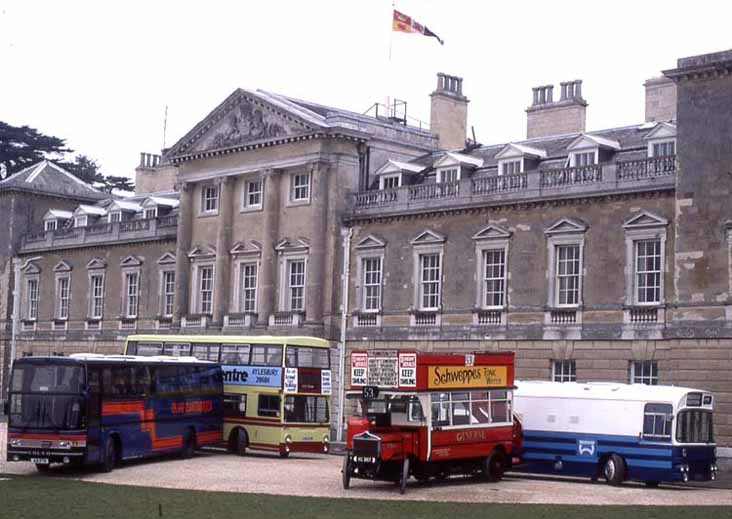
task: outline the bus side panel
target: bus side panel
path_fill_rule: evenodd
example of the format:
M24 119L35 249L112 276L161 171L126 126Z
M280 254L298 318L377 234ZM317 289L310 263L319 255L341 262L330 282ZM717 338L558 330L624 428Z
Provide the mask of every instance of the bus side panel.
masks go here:
M436 461L447 459L464 459L488 456L496 446L502 445L507 454L511 454L513 424L481 428L472 428L432 431L431 436L431 460Z

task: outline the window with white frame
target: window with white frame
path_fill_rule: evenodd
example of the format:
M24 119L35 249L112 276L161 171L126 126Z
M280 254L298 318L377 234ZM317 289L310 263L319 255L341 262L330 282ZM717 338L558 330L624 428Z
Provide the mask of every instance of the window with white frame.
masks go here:
M310 187L310 173L295 173L290 176L290 201L306 201L309 199Z
M581 167L590 166L596 164L597 160L597 150L592 150L593 151L573 152L571 155L571 166L576 167Z
M258 264L253 262L251 263L243 263L241 266L241 312L246 313L256 313L257 296L258 274Z
M162 315L166 317L172 316L174 312L175 292L175 271L171 270L167 270L161 272L162 278Z
M139 272L128 272L124 274L124 298L125 296L124 305L124 316L128 318L136 318L138 314L139 298Z
M482 282L483 294L483 305L486 307L503 307L505 299L506 258L505 255L505 249L496 249L492 250L483 250L483 278Z
M70 277L58 277L57 280L56 307L56 319L68 319L69 315L70 284Z
M670 140L668 141L654 142L650 144L651 157L674 156L676 153L676 144L675 140Z
M90 283L90 288L89 293L90 299L89 316L94 319L99 319L103 317L104 294L104 274L92 274L89 279Z
M635 283L635 293L636 303L641 305L646 304L659 304L661 300L662 253L661 249L662 245L661 239L651 239L649 240L639 240L634 242L635 260L635 271L634 275Z
M201 196L201 212L207 214L216 213L218 209L219 188L215 185L206 185L202 187Z
M38 279L29 279L27 282L27 301L26 318L29 320L36 320L38 315L38 291L39 283Z
M441 259L439 253L419 254L420 277L419 288L419 300L420 310L435 310L439 309L440 302L441 282Z
M556 360L552 362L552 380L555 382L576 382L576 364L575 360Z
M458 167L449 168L441 169L437 171L437 183L445 183L454 182L460 180L460 168Z
M288 310L293 311L304 311L305 276L305 259L294 259L287 262L287 300Z
M199 266L198 271L198 313L203 314L212 314L213 304L213 285L214 281L213 277L214 273L213 266L207 266Z
M502 175L508 175L520 173L522 170L522 162L521 158L516 160L509 160L501 162L501 169L500 171Z
M656 361L632 361L630 365L630 382L636 384L657 385L659 376L658 371L658 366Z
M58 221L55 219L50 219L45 221L44 228L45 231L49 231L56 230L58 227Z
M364 257L362 260L362 274L363 278L362 301L362 307L364 312L378 312L381 308L382 261L380 257Z
M87 226L88 219L86 215L81 215L74 218L74 226L78 228L79 227L83 227Z
M147 219L153 219L157 217L157 206L154 207L146 208L144 212L144 218Z
M563 244L555 246L555 268L554 272L555 284L555 303L558 307L569 306L575 306L579 305L580 287L581 263L580 248L580 244Z
M262 206L263 186L263 179L258 179L256 180L251 180L246 182L245 197L244 203L246 208L259 208Z
M109 223L116 223L121 222L122 216L122 215L121 211L114 211L109 213L108 219Z
M380 189L384 190L389 189L397 188L401 186L401 174L395 174L391 175L382 175L379 180L380 180Z

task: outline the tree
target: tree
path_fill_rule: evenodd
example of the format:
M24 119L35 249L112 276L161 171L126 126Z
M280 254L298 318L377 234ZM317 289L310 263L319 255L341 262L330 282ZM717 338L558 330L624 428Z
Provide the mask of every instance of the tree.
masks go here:
M134 184L130 178L117 176L106 176L103 181L105 185L101 188L105 191L111 193L113 189L124 191L134 191Z
M13 174L44 159L59 156L72 151L66 147L65 140L60 138L43 134L35 129L28 126L15 127L0 120L0 164L4 164L8 176Z
M82 154L77 154L75 157L73 162L62 162L58 164L81 180L91 185L94 185L98 183L104 183L104 177L100 171L100 167L96 160Z

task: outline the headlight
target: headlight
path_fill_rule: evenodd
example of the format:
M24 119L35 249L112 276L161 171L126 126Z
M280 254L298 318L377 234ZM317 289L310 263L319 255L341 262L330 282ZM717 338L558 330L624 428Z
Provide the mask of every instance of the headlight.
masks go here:
M10 443L10 446L15 447L20 447L22 444L21 440L17 439L11 439L9 443Z
M63 441L59 441L59 447L62 448L67 449L65 448L70 448L71 444L71 442L62 440Z
M292 437L289 435L287 435L284 440L286 444L287 443L292 443Z
M324 443L328 443L329 442L329 438L326 434L323 438L322 442Z

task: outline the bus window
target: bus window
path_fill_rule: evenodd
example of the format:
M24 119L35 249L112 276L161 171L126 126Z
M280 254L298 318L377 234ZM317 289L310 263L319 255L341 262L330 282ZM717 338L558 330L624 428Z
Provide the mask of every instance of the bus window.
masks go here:
M408 413L408 420L411 421L420 422L424 420L424 415L422 407L420 401L416 397L412 397L409 402Z
M138 355L143 356L157 356L163 354L163 347L162 343L139 342L135 350L128 349L128 354ZM130 349L132 345L130 342Z
M455 392L451 394L452 408L452 425L470 425L469 400L469 393L465 392Z
M157 395L173 395L180 392L178 376L179 377L177 366L158 366L155 370L155 387Z
M432 395L432 426L450 426L449 401L449 393L437 393Z
M252 345L251 362L252 365L263 366L282 366L282 346L278 345Z
M317 423L329 423L329 417L328 406L326 397L318 396L291 395L285 397L284 412L284 422Z
M471 424L489 424L491 420L490 407L488 393L487 391L473 391L471 394L471 401L470 405L471 409Z
M643 435L644 439L668 441L671 439L672 430L673 408L671 404L646 404L644 410Z
M221 363L229 365L250 365L250 344L223 344L221 348Z
M214 366L202 366L197 367L199 390L205 394L214 394L222 392L222 379L218 367Z
M258 415L270 417L280 417L280 395L270 395L260 394L258 397Z
M677 414L677 423L676 438L679 443L713 443L713 432L712 413L707 411L697 410L683 410Z
M321 348L298 346L286 346L286 367L306 367L313 368L330 369L330 360L329 349L325 348Z
M234 395L236 394L225 394L223 403L224 407L224 416L227 418L238 418L246 416L247 396L246 394Z
M215 362L219 362L219 356L220 344L193 344L191 350L191 355L196 358L200 360L205 360Z
M152 395L152 381L149 369L147 366L135 366L130 368L133 374L132 385L133 390L132 395L137 396L146 397Z
M491 416L491 423L502 422L511 422L510 405L508 398L508 392L505 390L490 390Z
M165 343L164 347L163 354L176 357L185 356L190 356L191 349L191 345L188 343Z
M137 341L128 341L125 348L125 354L128 355L137 355Z

